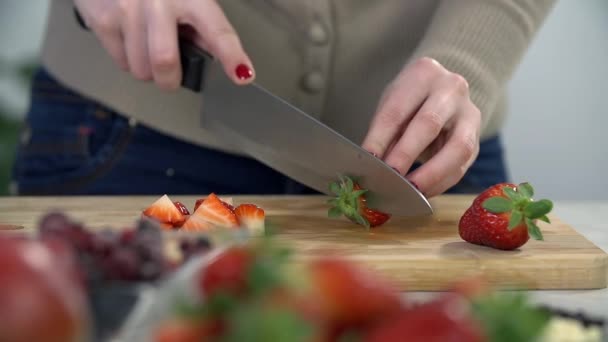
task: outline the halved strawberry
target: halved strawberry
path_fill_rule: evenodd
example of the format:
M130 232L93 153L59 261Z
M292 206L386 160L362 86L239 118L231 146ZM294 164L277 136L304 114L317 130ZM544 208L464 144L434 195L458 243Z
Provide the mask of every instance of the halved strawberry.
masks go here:
M257 232L263 231L265 227L265 213L263 209L253 204L242 204L237 206L234 212L240 224L245 228L252 231Z
M198 207L193 214L216 226L226 228L233 228L239 226L238 220L234 212L212 192Z
M163 228L176 227L180 226L183 224L187 217L178 206L171 201L169 197L165 194L157 200L151 205L142 212L143 216L151 218L159 222Z
M391 215L368 207L365 195L367 189L362 189L360 185L355 182L350 178L345 176L341 176L339 181L334 183L330 184L330 190L337 196L327 202L333 206L328 211L329 217L338 217L342 214L353 222L364 226L367 228L379 226L383 224L390 219Z
M234 211L233 201L232 198L228 197L229 198L224 198L219 200L228 208L233 211ZM194 211L196 211L201 204L205 201L205 198L201 198L197 200L194 207Z
M208 231L213 229L215 225L205 220L199 213L198 215L196 211L194 214L190 215L188 219L184 223L181 227L182 230L187 231Z

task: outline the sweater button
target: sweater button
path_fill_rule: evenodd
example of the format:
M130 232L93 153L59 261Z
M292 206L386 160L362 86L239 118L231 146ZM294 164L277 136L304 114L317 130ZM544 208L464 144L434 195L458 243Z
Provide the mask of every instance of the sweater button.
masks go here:
M323 75L319 72L314 71L305 75L302 81L302 85L305 90L311 93L316 93L323 89L325 85L325 81Z
M328 40L328 36L327 32L321 23L317 22L314 22L309 28L309 33L308 31L309 38L312 42L318 45L326 44Z

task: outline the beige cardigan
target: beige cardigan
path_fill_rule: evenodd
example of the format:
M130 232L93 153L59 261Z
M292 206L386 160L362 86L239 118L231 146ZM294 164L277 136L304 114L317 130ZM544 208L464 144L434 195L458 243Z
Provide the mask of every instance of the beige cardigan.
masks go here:
M556 0L311 0L303 1L265 0L243 1L227 0L220 3L242 39L245 48L253 60L259 82L304 110L318 117L357 143L362 141L383 89L409 61L424 56L435 58L448 69L464 76L470 84L472 100L481 110L483 116L482 139L495 135L500 128L507 111L506 85L538 29Z
M219 2L239 34L245 49L253 60L258 83L323 121L355 142L360 144L365 135L383 89L409 61L425 56L435 58L448 69L464 76L469 82L473 101L480 109L483 116L482 139L495 135L501 127L507 111L506 86L531 41L554 4L554 0L224 0ZM136 82L128 75L122 75L96 42L71 43L75 38L89 35L66 23L73 19L70 0L53 0L54 19L49 27L43 50L43 61L48 66L60 62L67 55L78 55L83 60L66 68L63 80L86 77L83 88L95 99L135 96L125 93L119 85ZM175 112L169 108L161 114L125 113L136 117L142 122L165 133L202 145L230 152L241 153L220 138L200 129L200 119L195 110L188 114ZM186 94L172 99L174 103L196 106L200 100L193 95ZM112 82L100 91L97 83L105 81L85 75L92 68ZM151 88L138 88L144 96Z

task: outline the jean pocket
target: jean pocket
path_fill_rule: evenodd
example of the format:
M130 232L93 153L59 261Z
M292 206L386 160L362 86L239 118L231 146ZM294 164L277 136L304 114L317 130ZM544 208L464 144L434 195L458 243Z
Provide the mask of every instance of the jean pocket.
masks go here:
M107 164L117 158L130 137L130 128L126 119L96 103L85 98L62 86L42 70L35 75L32 86L30 107L28 111L14 169L14 175L20 194L40 194L51 193L55 194L75 191L102 174L102 170L107 168Z

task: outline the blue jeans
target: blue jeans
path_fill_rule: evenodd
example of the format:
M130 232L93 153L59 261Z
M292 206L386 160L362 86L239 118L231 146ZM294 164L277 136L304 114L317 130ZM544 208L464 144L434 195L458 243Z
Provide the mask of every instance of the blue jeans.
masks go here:
M106 107L65 88L41 68L34 76L29 110L26 117L25 127L14 165L13 175L20 195L85 195L204 194L211 192L230 194L312 194L316 192L255 160L250 158L228 154L194 145L162 134L141 124L130 125L128 119ZM475 193L490 185L507 180L500 137L482 142L479 156L460 183L447 192L453 193Z

